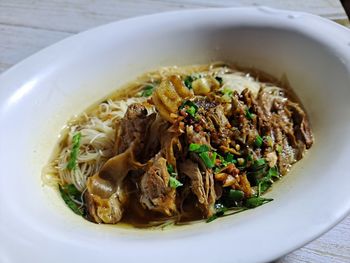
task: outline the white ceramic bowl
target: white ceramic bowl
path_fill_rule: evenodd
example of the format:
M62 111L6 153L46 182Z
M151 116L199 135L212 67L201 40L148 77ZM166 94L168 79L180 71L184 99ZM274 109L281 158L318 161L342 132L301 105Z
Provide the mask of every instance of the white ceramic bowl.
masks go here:
M350 31L330 21L308 14L259 7L255 8L213 9L166 13L136 18L109 24L77 35L60 42L23 61L0 76L0 212L0 262L22 262L29 258L35 262L100 262L108 259L119 262L208 262L252 262L273 260L305 244L331 227L344 217L350 209L350 178L348 174L349 165L350 103ZM277 77L285 74L306 108L310 118L316 141L306 158L299 162L286 177L276 184L268 194L274 201L258 208L233 216L220 219L209 224L205 223L162 231L137 230L90 223L75 215L68 209L55 191L42 185L40 175L51 154L61 128L72 115L79 113L96 101L143 72L166 65L178 65L207 63L216 60L226 60L245 66L254 66Z

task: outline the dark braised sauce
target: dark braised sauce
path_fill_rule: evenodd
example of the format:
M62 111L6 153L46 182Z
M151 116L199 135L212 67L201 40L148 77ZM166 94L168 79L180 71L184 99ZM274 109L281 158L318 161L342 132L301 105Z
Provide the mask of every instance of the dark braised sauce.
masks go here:
M262 84L259 90L243 89L239 91L227 89L230 79L224 71L204 71L207 73L176 74L154 77L142 86L134 85L130 94L125 91L113 96L114 100L133 96L146 97L143 101L129 105L123 118L116 118L114 122L115 135L112 149L105 149L109 154L99 171L88 176L83 194L71 184L62 184L60 188L62 196L73 211L96 223L114 224L121 222L137 227L157 226L170 223L179 224L205 219L209 222L217 218L260 206L273 200L262 196L278 179L287 173L292 165L303 157L305 151L312 146L313 138L307 116L285 77L280 81L257 70L249 70L238 68ZM78 132L69 140L65 137L60 144L60 148L69 147L70 161L78 157L81 137L85 134ZM77 118L71 125L82 125L85 120ZM238 75L245 81L243 75ZM90 112L96 110L95 106Z

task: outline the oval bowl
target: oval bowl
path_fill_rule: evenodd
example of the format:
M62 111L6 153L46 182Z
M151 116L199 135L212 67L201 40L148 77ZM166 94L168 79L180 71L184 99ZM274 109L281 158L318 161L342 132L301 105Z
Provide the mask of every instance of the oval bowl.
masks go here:
M0 226L1 237L0 262L21 262L29 257L37 262L95 262L99 260L114 259L120 262L134 262L139 259L145 262L220 262L263 262L275 259L305 244L329 229L342 219L350 211L350 178L347 171L350 144L346 137L350 132L350 78L350 31L332 22L310 14L259 7L181 11L145 16L112 23L68 38L32 56L3 73L0 78L0 166L0 205L1 209ZM286 76L308 112L315 137L315 143L304 159L296 164L290 173L277 183L268 194L274 201L252 210L212 222L165 229L142 230L115 226L93 224L73 214L65 205L55 190L41 184L41 170L48 161L58 139L59 131L68 119L144 72L168 65L184 65L206 63L218 60L228 61L247 67L255 67L277 77Z

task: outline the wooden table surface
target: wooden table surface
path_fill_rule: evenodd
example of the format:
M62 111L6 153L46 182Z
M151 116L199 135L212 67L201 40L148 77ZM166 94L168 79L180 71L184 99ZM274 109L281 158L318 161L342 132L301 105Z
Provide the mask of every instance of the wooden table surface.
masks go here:
M348 25L345 13L339 1L335 0L242 0L231 1L219 0L193 0L189 1L183 0L124 0L5 0L0 0L0 73L30 55L53 43L87 29L116 20L140 15L172 10L211 7L223 7L261 5L310 12L331 19L343 24ZM307 245L276 261L280 263L293 262L350 262L350 216L349 216L327 233Z

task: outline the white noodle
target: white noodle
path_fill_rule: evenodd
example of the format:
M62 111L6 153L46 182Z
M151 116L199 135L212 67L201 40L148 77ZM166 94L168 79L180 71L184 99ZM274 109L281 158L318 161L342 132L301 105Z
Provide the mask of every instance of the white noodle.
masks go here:
M65 184L74 184L79 191L84 191L86 187L86 181L88 177L98 172L104 163L113 156L113 149L115 138L115 120L123 117L129 105L138 102L144 102L147 98L132 98L125 100L114 101L110 99L98 105L97 110L89 114L84 113L72 121L73 124L68 128L67 139L67 146L61 149L58 157L43 169L43 183L53 185L58 183ZM71 170L67 169L67 165L69 161L72 147L72 138L77 132L81 132L81 137L79 151L76 168Z
M73 119L67 129L67 133L64 139L66 142L66 146L62 148L56 158L49 163L43 170L43 182L50 185L65 184L74 184L79 191L85 191L87 178L98 172L106 161L113 156L113 151L115 139L115 122L123 117L129 105L135 103L145 102L148 99L144 97L134 97L124 100L115 100L109 99L101 103L90 113L84 113ZM247 87L256 95L261 86L276 98L283 98L282 94L283 89L267 84L261 84L249 75L236 70L226 65L222 62L217 62L209 65L202 65L186 67L164 67L157 71L151 72L146 74L134 82L134 86L143 87L147 85L152 85L157 82L159 83L163 78L173 74L187 76L185 75L204 76L210 75L223 77L223 85L222 89L227 88L240 91ZM81 132L81 137L79 151L76 168L71 170L67 169L67 165L70 159L73 137L77 132ZM151 107L147 107L150 113L155 110Z

